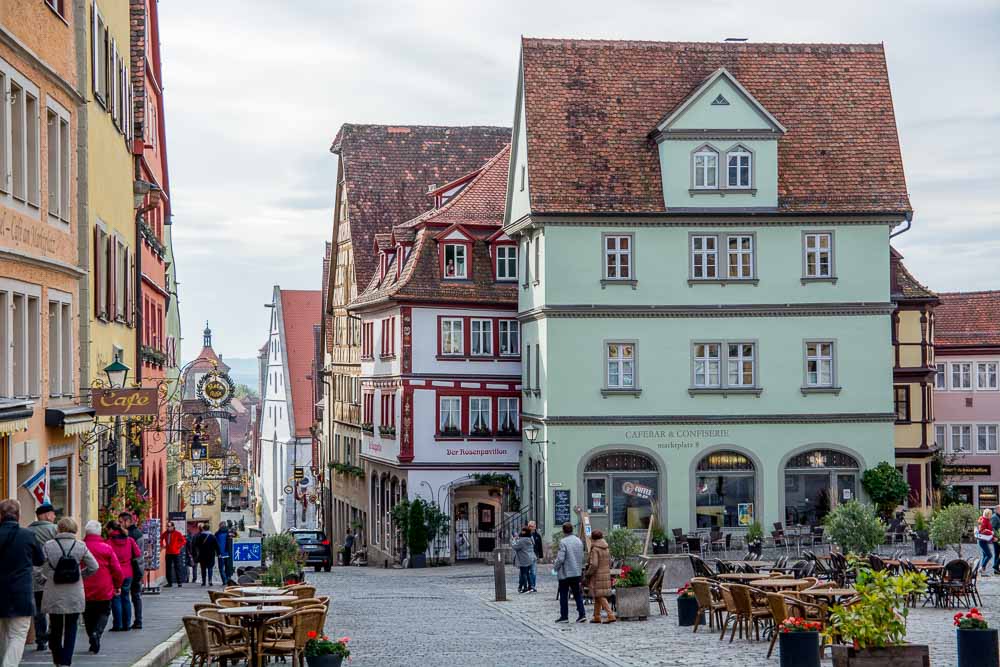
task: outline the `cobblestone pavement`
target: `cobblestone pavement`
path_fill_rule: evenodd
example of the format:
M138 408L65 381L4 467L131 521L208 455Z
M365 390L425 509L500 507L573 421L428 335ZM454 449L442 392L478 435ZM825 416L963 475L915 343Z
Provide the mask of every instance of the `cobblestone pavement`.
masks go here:
M516 594L516 580L508 567L508 602L494 602L492 570L487 566L471 565L414 571L388 570L373 568L336 568L333 573L308 574L320 594L331 596L331 612L326 629L331 636L351 636L354 667L436 664L451 665L568 665L573 667L595 665L642 665L700 667L749 667L755 665L778 665L777 649L770 660L766 659L768 642L720 641L717 634L677 627L675 598L667 594L668 617L652 616L647 622L620 622L612 625L554 624L558 609L555 599L556 579L539 568L539 594ZM954 631L950 620L955 611L928 607L910 610L908 640L931 645L931 665L953 665L957 662ZM982 609L990 620L1000 622L1000 577L981 579ZM188 659L175 660L175 667L187 667Z

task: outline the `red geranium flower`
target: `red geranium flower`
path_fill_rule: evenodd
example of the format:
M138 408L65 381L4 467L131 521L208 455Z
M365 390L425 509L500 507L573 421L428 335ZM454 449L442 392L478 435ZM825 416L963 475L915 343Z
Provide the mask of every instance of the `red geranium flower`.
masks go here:
M307 632L307 637L310 639L314 639L316 638L318 634L316 631L311 630Z

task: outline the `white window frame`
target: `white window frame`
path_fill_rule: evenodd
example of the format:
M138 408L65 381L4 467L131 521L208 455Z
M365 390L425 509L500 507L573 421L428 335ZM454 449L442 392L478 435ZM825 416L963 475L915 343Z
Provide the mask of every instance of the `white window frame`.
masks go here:
M0 105L0 181L0 192L8 197L0 200L22 212L37 218L40 207L41 165L42 161L40 136L42 116L41 98L38 87L5 60L0 59L0 98L4 103ZM14 188L14 164L18 164L23 175L20 188ZM19 88L21 103L16 109L13 104L12 86ZM15 116L19 112L20 118L18 136L14 137L15 127ZM33 116L29 117L28 98L33 100Z
M753 186L753 154L749 150L742 146L737 146L726 152L726 185L727 189L751 189ZM737 178L736 184L732 183L730 170L735 167L731 163L732 158L736 158L737 162L735 166ZM746 183L741 182L741 173L744 168L746 169ZM745 160L745 167L741 162Z
M451 424L461 433L462 422L461 417L461 397L453 396L447 396L439 398L439 420L438 429L439 433L444 433L447 425Z
M488 318L470 318L470 354L473 356L481 356L490 357L494 356L493 345L493 320Z
M692 351L694 361L693 374L693 386L697 388L722 388L722 342L697 342L693 344Z
M476 420L485 416L485 427L489 436L493 436L492 415L492 411L491 407L492 401L491 397L475 396L469 397L469 436L475 436ZM479 434L477 437L488 437Z
M694 189L713 190L720 189L719 180L719 152L709 147L703 147L692 153L692 185Z
M998 424L976 424L976 441L975 446L977 454L996 454L1000 453L998 449Z
M459 280L468 278L468 246L464 243L444 243L443 278L449 280ZM454 275L448 275L447 270L449 250L452 250L452 257L455 264L455 271Z
M499 351L500 356L515 357L519 356L520 350L520 334L519 321L514 319L501 319L498 323Z
M692 234L690 238L690 246L691 278L695 280L717 280L719 276L719 235L710 235ZM713 248L708 248L709 243Z
M441 352L442 356L460 356L464 355L464 318L441 318ZM452 345L448 347L447 343L450 339ZM457 347L455 344L457 334Z
M973 362L965 361L959 362L951 362L949 367L950 375L950 388L953 390L972 390L973 386ZM958 373L957 377L960 382L956 383L956 370Z
M605 366L605 388L611 390L622 390L631 391L636 389L638 385L637 368L637 343L633 341L607 341L604 346ZM631 348L631 356L625 356L622 352L624 348ZM618 379L612 380L613 375ZM612 354L612 347L616 348Z
M943 450L947 450L950 446L950 443L948 433L948 424L935 424L935 444Z
M634 280L635 271L634 258L634 234L603 234L602 238L603 262L604 281L627 281ZM622 239L627 241L627 248L622 249Z
M6 331L0 333L0 338L5 344L0 352L4 356L0 361L0 371L5 377L0 379L0 388L5 388L6 396L22 398L39 398L41 393L42 365L41 286L4 278L0 278L0 292L5 295L2 302L7 308L7 316L0 319ZM23 314L18 314L17 308L23 309ZM17 360L15 375L15 355ZM31 312L33 303L35 312Z
M517 278L518 256L518 246L509 244L496 245L496 279L499 281L511 281L516 282Z
M998 383L998 375L1000 375L1000 370L998 362L994 361L978 361L974 363L976 390L981 391L995 391L1000 390L1000 383Z
M818 388L827 387L832 387L836 386L835 367L835 342L831 340L811 340L805 342L805 386ZM824 382L824 369L826 374L826 379ZM816 348L811 352L810 347Z
M834 240L833 233L828 231L803 232L803 277L809 279L830 279L834 277ZM825 256L826 262L826 271L822 271L822 261ZM822 247L822 238L826 238L827 246Z
M973 426L970 424L950 424L950 431L949 448L952 453L961 454L959 453L971 454L973 451ZM963 435L967 432L968 438L965 440L966 444L965 448L962 448ZM958 436L959 446L956 448L956 436Z
M752 280L756 278L755 245L755 234L749 233L747 234L726 234L725 239L726 269L726 280ZM733 275L731 271L732 267L731 259L736 258L737 275ZM743 248L743 242L748 240L749 248ZM738 248L731 248L731 243L735 240ZM745 269L749 269L749 275L742 275Z
M72 295L50 288L47 290L49 323L48 332L48 345L49 359L48 388L50 397L72 396L74 392L73 325ZM51 311L55 307L54 317Z
M509 420L513 426L513 432L520 432L519 417L519 406L520 400L516 397L500 397L497 399L498 409L498 416L496 428L498 432L502 430L504 425L505 421Z
M757 386L758 366L756 341L726 341L726 386L734 388L749 388ZM744 371L742 367L748 360L751 365L751 378L749 384L743 381ZM734 367L738 379L737 383L732 381ZM750 346L750 351L747 355L743 349L744 346ZM735 356L732 351L734 345L737 349Z
M946 363L936 363L935 366L934 389L940 391L945 391L948 387L948 371Z
M69 224L71 220L71 157L72 153L71 138L71 116L65 108L50 96L46 96L46 109L48 193L47 205L50 222L55 221ZM61 223L59 227L66 228Z

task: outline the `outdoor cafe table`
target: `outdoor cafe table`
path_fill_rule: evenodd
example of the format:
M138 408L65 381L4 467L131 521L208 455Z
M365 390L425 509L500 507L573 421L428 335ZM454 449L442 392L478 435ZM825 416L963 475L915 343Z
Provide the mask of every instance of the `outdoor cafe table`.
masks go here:
M255 596L283 594L286 589L284 588L269 586L251 586L247 587L238 587L233 590L241 595L253 595Z
M857 591L852 588L821 588L817 589L808 589L799 592L803 596L818 598L824 598L829 600L831 604L836 604L846 598L856 595Z
M723 574L719 574L716 578L723 581L748 582L755 582L761 580L770 578L768 574L754 573L727 573Z
M758 570L765 569L772 569L774 565L774 561L745 561L735 560L733 561L725 561L727 564L738 567L749 566Z
M803 580L788 579L782 578L770 578L768 579L761 579L751 582L752 586L761 589L790 590L795 589L804 584Z
M294 610L290 607L284 606L249 606L247 607L224 608L219 610L220 615L235 617L248 631L252 635L251 648L251 665L259 665L257 652L262 639L264 624L267 619L279 616Z
M293 601L298 598L294 595L266 595L262 596L249 596L230 598L243 606L254 605L273 605Z

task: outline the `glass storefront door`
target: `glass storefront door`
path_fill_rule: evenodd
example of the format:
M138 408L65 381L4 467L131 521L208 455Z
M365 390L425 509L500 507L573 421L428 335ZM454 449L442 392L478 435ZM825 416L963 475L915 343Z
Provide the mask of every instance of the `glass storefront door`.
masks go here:
M638 530L649 529L652 512L650 500L624 493L625 486L628 482L648 487L659 493L659 476L654 461L640 454L621 452L600 455L591 460L585 469L584 480L585 505L590 516L592 527L606 532L618 526ZM658 505L657 512L662 512L662 505Z
M858 462L851 456L835 450L816 449L799 454L789 459L785 469L785 524L790 525L818 525L836 504L857 499Z

